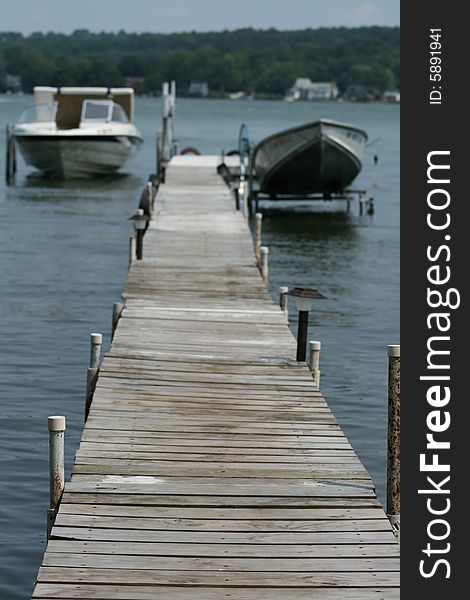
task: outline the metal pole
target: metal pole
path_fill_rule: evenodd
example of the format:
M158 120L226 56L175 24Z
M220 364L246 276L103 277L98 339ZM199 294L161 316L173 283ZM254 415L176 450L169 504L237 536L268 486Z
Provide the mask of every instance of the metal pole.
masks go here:
M306 361L307 332L308 328L308 319L309 313L306 311L299 311L298 331L297 344L297 352L296 361Z
M255 216L255 255L257 263L259 263L260 259L261 235L262 237L262 223L263 215L260 213L256 213Z
M136 256L137 260L141 260L143 257L143 238L144 230L143 230L138 229L136 233Z
M320 384L320 375L319 364L321 345L321 341L309 341L309 367L314 381L318 388Z
M388 373L388 431L387 474L387 515L397 536L398 536L400 520L400 345L388 345L389 366Z
M266 287L268 285L269 275L268 257L269 253L269 248L265 246L260 246L260 268L263 281Z
M47 515L47 539L49 539L50 535L56 516L58 508L63 492L65 484L64 453L64 434L66 427L65 416L48 416L49 443L50 482L50 503Z
M234 187L233 189L235 198L235 206L237 211L240 211L240 200L239 189L238 187Z
M285 319L287 323L288 321L288 303L287 292L290 291L288 287L283 286L279 288L279 305L282 310L284 313Z

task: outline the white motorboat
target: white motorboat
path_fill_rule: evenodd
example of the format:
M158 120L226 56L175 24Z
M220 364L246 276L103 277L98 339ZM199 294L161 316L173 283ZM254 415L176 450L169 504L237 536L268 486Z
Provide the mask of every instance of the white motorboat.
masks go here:
M25 162L51 177L62 178L90 177L114 173L136 155L143 140L140 133L133 123L134 111L134 92L132 88L78 87L57 87L36 86L34 90L35 104L24 111L14 128L14 135Z

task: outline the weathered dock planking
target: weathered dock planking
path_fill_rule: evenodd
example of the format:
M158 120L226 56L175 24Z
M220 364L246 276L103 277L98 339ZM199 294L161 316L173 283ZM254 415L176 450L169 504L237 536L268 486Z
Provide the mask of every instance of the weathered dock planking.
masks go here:
M109 352L105 355L71 479L67 484L33 595L36 599L165 600L358 600L399 599L398 544L373 488L372 481L338 425L305 364L295 362L296 343L285 322L282 310L270 300L255 263L252 240L245 220L235 209L229 190L216 173L216 157L173 157L158 193L155 213L144 239L144 259L132 264L123 294L125 304Z

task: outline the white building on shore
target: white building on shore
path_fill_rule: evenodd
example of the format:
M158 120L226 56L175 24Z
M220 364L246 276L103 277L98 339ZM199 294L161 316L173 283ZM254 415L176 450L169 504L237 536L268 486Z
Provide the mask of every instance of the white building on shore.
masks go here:
M308 78L297 78L293 86L286 91L285 99L291 101L300 99L304 99L314 101L321 101L334 100L339 96L339 91L335 83L331 82L313 82Z

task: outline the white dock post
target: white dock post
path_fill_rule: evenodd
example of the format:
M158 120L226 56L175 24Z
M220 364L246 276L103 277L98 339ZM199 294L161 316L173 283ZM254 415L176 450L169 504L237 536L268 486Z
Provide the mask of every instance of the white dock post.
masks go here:
M49 443L50 482L50 503L47 515L47 539L49 540L51 531L54 523L59 505L63 492L65 484L64 451L64 434L66 427L66 421L64 416L48 416Z
M94 391L95 391L96 383L99 371L100 357L102 341L102 334L98 333L92 333L90 336L90 363L87 372L86 397L85 398L85 422L87 419L91 404Z
M102 334L98 333L90 333L90 362L89 366L92 368L99 367L100 357L102 342Z
M400 519L400 345L388 345L389 366L388 375L388 429L387 452L387 515L392 525L395 534L399 539Z
M283 286L279 288L279 305L282 310L284 313L286 324L289 320L288 315L288 300L287 293L290 289L286 286Z
M321 341L309 341L309 359L308 364L314 381L318 388L320 385L320 375L319 364L321 345Z
M269 277L269 269L268 262L269 248L266 246L260 246L260 269L263 281L266 286L268 285Z
M366 199L365 194L361 192L359 196L359 215L362 216L364 212L364 208L366 203Z
M136 240L135 236L130 236L129 239L129 258L128 267L130 268L132 265L134 261L136 252Z
M260 213L256 213L255 216L255 255L257 263L261 262L260 261L260 251L262 235L262 223L263 215Z
M151 217L153 213L154 207L154 187L152 182L148 180L147 187L148 205L149 217Z
M248 217L247 194L247 185L244 176L240 178L238 190L238 194L239 202L242 201L242 213L246 221Z

